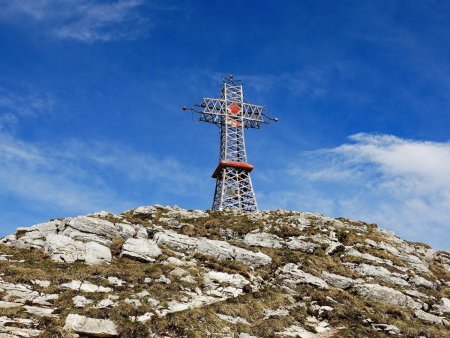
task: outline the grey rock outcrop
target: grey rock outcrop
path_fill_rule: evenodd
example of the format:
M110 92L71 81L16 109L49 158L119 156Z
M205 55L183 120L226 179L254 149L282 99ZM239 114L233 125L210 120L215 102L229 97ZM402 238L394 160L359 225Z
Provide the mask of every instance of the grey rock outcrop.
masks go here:
M355 283L354 279L353 279L339 275L326 272L323 272L321 276L322 279L329 284L335 287L340 288L345 290L351 288Z
M50 255L51 259L57 262L72 263L76 261L84 261L89 264L95 264L110 263L112 259L111 252L109 248L96 242L92 242L84 243L73 239L65 235L51 234L47 236L44 246L45 252Z
M281 238L277 236L272 234L266 233L256 232L258 233L249 233L245 235L244 240L245 244L249 245L250 246L257 246L271 248L281 248L283 247L282 243L284 242Z
M414 309L421 309L421 304L415 301L410 297L395 289L377 284L362 284L360 285L356 285L353 287L357 293L368 300L382 302L390 304L408 307Z
M75 240L67 236L55 234L51 234L47 236L44 246L45 252L49 254L52 260L59 262L72 263L79 260L84 260L85 256L85 245L81 242Z
M290 287L292 286L294 287L298 284L307 284L315 286L321 289L328 289L329 287L325 281L320 278L313 275L305 272L300 269L297 265L292 263L289 263L284 266L278 270L278 277L282 280L284 284Z
M415 276L411 278L410 277L409 282L417 286L422 286L430 289L435 287L434 283L420 276Z
M344 264L348 267L362 276L366 276L375 277L387 282L401 286L409 287L409 284L404 278L408 277L405 275L401 275L392 273L387 269L381 266L377 266L361 263L363 264Z
M142 206L119 214L100 212L78 217L53 220L26 228L18 228L17 232L0 240L0 338L50 336L53 329L62 331L63 321L70 337L106 337L139 335L153 337L176 337L189 330L199 332L201 336L228 337L237 336L253 337L241 331L257 332L260 337L329 337L349 334L350 327L363 336L384 335L420 336L422 331L445 337L450 314L449 286L450 254L444 251L436 251L423 244L408 242L372 224L344 219L335 219L312 213L281 210L251 213L229 210L214 212L158 206ZM388 310L380 321L379 309L393 304L400 315L392 321ZM192 314L194 319L202 315L203 321L186 321ZM263 321L275 321L273 328ZM364 317L354 317L355 313L365 313ZM92 268L91 264L108 264ZM165 325L173 321L177 326Z
M123 245L121 254L120 255L121 257L125 256L141 260L148 262L152 262L163 253L156 243L152 240L145 239L141 238L128 238Z
M275 235L269 233L261 232L255 232L253 233L248 233L244 238L244 243L250 246L255 246L271 248L288 248L294 250L298 250L311 253L320 246L315 243L305 241L298 237L289 237L289 239L285 240Z
M444 318L426 312L420 309L418 309L414 311L414 315L418 318L424 321L429 322L435 324L441 324L446 326L450 326L450 322Z
M434 304L432 308L434 312L435 312L442 315L449 313L450 313L450 299L445 297L444 297L440 300L439 304Z
M95 241L101 244L108 244L109 241L117 237L128 237L126 231L122 231L121 227L116 227L112 222L105 220L87 216L81 216L70 219L68 222L67 227L62 232L62 234L78 240L89 241Z
M205 238L194 238L171 231L157 232L154 237L154 239L157 243L166 245L175 250L190 253L199 253L211 256L217 259L228 260L236 260L246 264L257 266L266 265L271 263L271 258L268 256L260 252L255 253L251 251L231 245L224 241L212 240Z
M109 248L96 242L89 242L85 244L85 255L84 259L87 264L91 264L93 265L105 263L111 263L112 257L112 256L111 252Z
M110 320L89 318L87 317L75 314L69 314L66 319L64 329L75 332L77 333L95 337L118 337L118 331L116 326L114 322Z

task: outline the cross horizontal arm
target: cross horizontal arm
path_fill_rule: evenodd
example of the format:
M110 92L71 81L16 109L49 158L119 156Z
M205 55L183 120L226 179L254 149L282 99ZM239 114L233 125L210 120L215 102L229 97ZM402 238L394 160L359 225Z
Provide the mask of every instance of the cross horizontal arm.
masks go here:
M197 112L201 114L200 121L218 124L222 124L222 117L225 117L229 115L227 103L224 99L204 98L202 104L197 106L202 110ZM261 123L267 123L263 117L263 106L256 105L247 103L243 103L241 108L242 112L241 112L243 121L246 128L258 128Z

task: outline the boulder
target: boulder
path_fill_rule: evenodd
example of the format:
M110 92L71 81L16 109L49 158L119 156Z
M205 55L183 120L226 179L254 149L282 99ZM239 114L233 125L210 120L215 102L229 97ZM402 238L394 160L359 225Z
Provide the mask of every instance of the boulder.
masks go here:
M40 294L27 285L21 284L17 284L5 282L0 278L0 292L5 292L6 296L2 299L6 301L14 300L14 302L23 303L28 303L33 302L36 298L40 297Z
M446 326L450 326L450 322L445 319L440 317L426 312L420 309L418 309L414 311L414 315L418 318L424 321L434 324L441 324Z
M228 284L233 286L237 288L242 288L246 285L250 284L250 282L241 275L239 274L229 274L224 272L214 271L210 271L204 276L205 282L206 283L207 283L211 281L216 282L220 284Z
M283 240L279 237L275 235L267 233L262 232L258 232L256 233L249 233L245 235L244 240L245 244L249 245L250 246L257 246L271 248L282 248L283 246L282 244Z
M256 246L272 248L281 248L285 247L294 250L298 250L311 253L320 246L315 243L303 241L300 237L290 237L287 241L275 235L263 232L257 232L255 233L249 233L244 237L244 241L247 245L252 246Z
M86 281L83 282L79 280L74 280L68 283L61 284L62 289L63 288L90 293L104 292L106 293L114 291L111 288L107 287L99 286Z
M399 291L389 287L382 286L378 284L362 284L360 285L356 285L353 287L357 294L371 301L375 301L395 305L408 307L414 309L420 309L421 305L410 297L406 295Z
M44 249L47 254L49 254L52 260L58 262L72 263L76 261L85 259L85 244L81 242L75 240L67 236L55 234L51 234L47 236L44 246Z
M152 240L141 238L128 238L123 245L121 254L120 255L121 257L125 256L148 262L153 262L156 258L162 254L162 252L156 243Z
M417 275L409 279L409 282L417 286L422 286L428 288L434 288L434 283L420 276L417 276Z
M380 331L385 332L391 335L399 335L401 332L399 328L397 326L388 324L377 324L373 323L372 325L371 323L372 328L376 331Z
M275 332L275 336L290 337L311 338L317 337L317 335L305 329L299 325L292 325L288 327L283 330L285 331Z
M73 303L76 308L83 308L93 303L93 301L86 298L86 297L78 295L72 298Z
M309 253L313 253L315 249L316 249L321 245L315 244L317 243L303 241L303 240L297 237L290 237L289 239L285 241L285 246L290 249L293 250L298 250Z
M440 302L440 308L442 312L446 313L450 313L450 299L445 297L443 297Z
M42 307L30 306L25 305L23 307L27 313L28 313L34 316L43 317L57 317L57 315L53 315L52 313L56 310L53 308L46 308Z
M40 337L43 331L35 329L29 328L33 326L33 321L29 319L17 318L12 319L5 316L0 316L0 338L25 338Z
M218 317L222 320L228 322L232 324L239 324L250 325L250 323L245 319L241 317L235 317L218 313L216 313L217 317Z
M288 286L294 286L298 284L308 284L316 287L320 289L325 289L325 290L329 288L328 284L322 279L311 274L305 272L298 268L296 264L292 263L288 263L281 268L279 268L277 272L280 279L282 279L284 284Z
M384 267L371 265L362 263L363 264L349 264L345 264L345 265L362 276L368 276L378 278L383 281L398 285L403 286L409 287L409 283L405 280L403 278L399 277L400 275L392 273Z
M260 252L256 253L248 250L231 245L227 242L216 240L211 240L203 237L199 238L194 238L171 231L167 231L163 232L159 232L154 235L154 239L157 243L166 245L177 251L188 253L199 253L211 256L220 260L236 260L248 265L259 266L270 264L272 260L270 257Z
M157 208L153 206L142 206L135 209L134 209L132 213L133 217L146 218L153 218L157 213Z
M112 256L111 252L109 248L105 246L95 242L89 242L85 244L86 249L85 256L85 260L87 264L95 265L98 264L107 263L107 264L111 263L112 257Z
M450 313L450 299L445 297L444 297L440 300L439 304L435 304L432 306L433 310L433 312L435 312L439 314L443 314Z
M329 244L329 245L325 251L326 254L328 255L332 255L336 253L340 248L344 248L344 245L339 242L333 242Z
M135 235L136 229L131 224L121 223L113 223L107 220L100 219L95 217L83 216L72 218L67 221L65 228L61 233L62 234L77 240L86 241L93 241L102 244L109 244L112 239L119 237L125 239Z
M75 332L81 334L94 337L118 337L118 332L115 324L113 321L105 319L98 319L90 318L83 316L75 314L69 314L66 319L64 329Z
M339 275L326 272L322 272L321 278L329 284L335 287L340 288L345 290L351 288L355 283L354 279L353 279Z

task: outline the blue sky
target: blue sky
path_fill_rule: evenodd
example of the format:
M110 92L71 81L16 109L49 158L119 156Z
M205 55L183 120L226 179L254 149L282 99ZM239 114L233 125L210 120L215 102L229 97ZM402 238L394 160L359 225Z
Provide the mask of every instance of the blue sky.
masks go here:
M450 4L445 1L176 1L131 0L111 1L77 0L0 0L0 210L0 235L7 235L15 228L55 218L103 210L118 212L140 205L159 204L205 209L210 207L214 185L211 175L218 161L218 134L216 126L199 123L179 107L200 102L202 97L217 97L222 77L232 73L244 82L244 94L249 101L264 105L281 121L246 133L249 161L256 166L252 177L261 209L283 208L312 211L375 222L409 240L426 242L440 249L450 249L450 21Z

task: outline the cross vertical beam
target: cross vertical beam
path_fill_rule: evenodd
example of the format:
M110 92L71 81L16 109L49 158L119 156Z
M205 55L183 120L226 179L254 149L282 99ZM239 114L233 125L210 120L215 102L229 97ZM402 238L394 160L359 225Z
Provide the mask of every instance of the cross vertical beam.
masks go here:
M217 181L211 210L220 210L229 208L242 210L250 212L259 211L250 175L254 167L247 162L244 130L250 128L260 128L261 124L277 121L263 113L263 107L244 101L242 81L235 81L232 75L223 81L220 99L204 98L202 104L188 108L183 106L184 110L190 109L200 114L200 121L214 124L219 127L220 141L220 148L219 163L212 176Z

